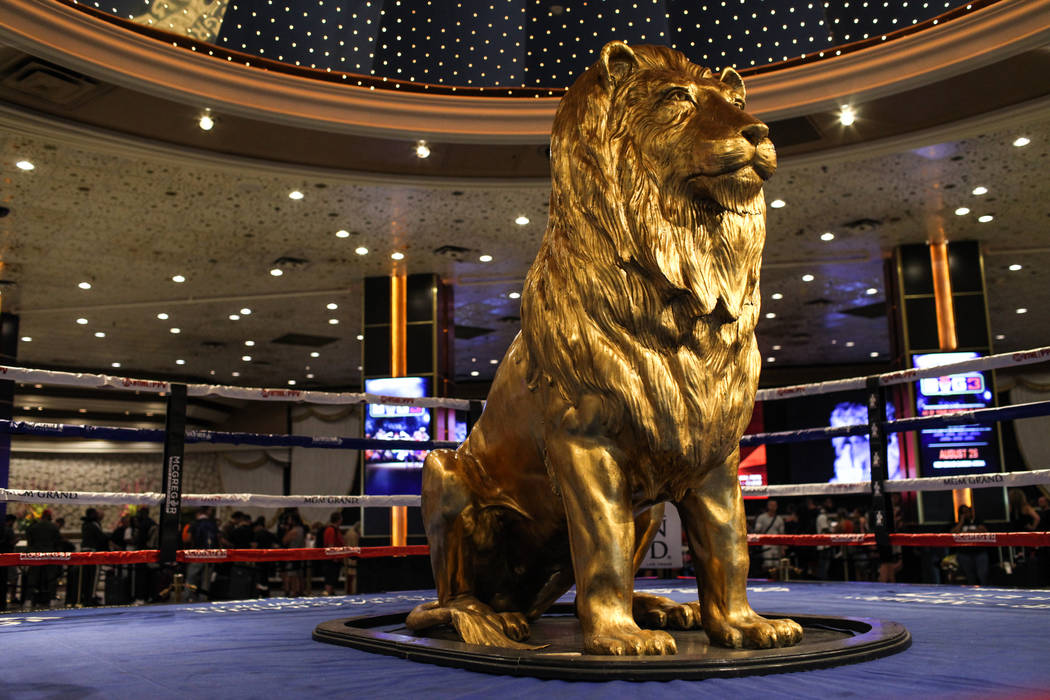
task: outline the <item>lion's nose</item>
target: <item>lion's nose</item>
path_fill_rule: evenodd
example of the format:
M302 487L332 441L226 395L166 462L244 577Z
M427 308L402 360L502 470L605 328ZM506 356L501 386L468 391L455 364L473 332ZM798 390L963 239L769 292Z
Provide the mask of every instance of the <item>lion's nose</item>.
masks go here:
M756 146L768 136L769 130L767 126L760 122L754 122L742 128L741 133L751 144Z

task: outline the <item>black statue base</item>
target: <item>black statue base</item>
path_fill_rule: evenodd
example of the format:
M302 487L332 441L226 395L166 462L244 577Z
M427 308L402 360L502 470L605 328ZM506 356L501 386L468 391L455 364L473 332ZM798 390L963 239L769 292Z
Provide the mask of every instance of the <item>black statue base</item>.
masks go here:
M550 645L538 651L523 651L466 644L458 640L451 629L436 629L425 635L412 633L403 625L407 612L369 617L344 618L319 624L312 635L315 640L418 661L496 674L583 681L620 680L664 680L755 675L797 671L868 661L908 649L912 640L906 628L895 622L872 619L762 613L768 617L791 617L805 628L801 644L786 648L754 650L731 650L710 644L704 631L670 631L677 643L678 653L670 656L620 657L581 654L582 636L571 604L556 604L546 615L531 624L529 643Z

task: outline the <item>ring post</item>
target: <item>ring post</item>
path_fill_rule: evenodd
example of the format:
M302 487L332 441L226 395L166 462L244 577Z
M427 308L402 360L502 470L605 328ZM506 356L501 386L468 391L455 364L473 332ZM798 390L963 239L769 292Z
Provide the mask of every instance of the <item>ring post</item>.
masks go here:
M883 561L888 561L892 553L889 536L893 529L892 515L885 491L885 482L888 478L887 449L885 428L886 410L884 389L879 385L878 377L869 377L867 381L868 397L868 415L871 489L872 499L871 510L876 544Z
M176 552L180 541L179 532L182 490L187 399L187 387L183 384L171 384L167 406L163 460L163 493L165 497L159 521L159 536L160 564L173 564L176 560Z

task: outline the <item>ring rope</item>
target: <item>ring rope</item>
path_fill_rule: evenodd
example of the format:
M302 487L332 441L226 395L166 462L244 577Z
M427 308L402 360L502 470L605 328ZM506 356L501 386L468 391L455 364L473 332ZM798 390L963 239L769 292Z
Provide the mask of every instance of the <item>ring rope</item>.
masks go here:
M1013 472L888 480L884 482L885 491L893 492L932 491L943 491L964 488L1003 487L1015 487L1045 484L1050 484L1050 469ZM808 483L741 487L743 495L753 497L779 497L868 493L871 491L871 481L858 482Z
M430 552L427 545L410 545L405 546L345 547L274 549L194 549L178 550L176 558L179 562L216 563L227 562L264 562L377 558L377 557L426 555ZM24 552L0 554L0 566L125 564L159 563L160 550L138 550L134 551L90 552Z

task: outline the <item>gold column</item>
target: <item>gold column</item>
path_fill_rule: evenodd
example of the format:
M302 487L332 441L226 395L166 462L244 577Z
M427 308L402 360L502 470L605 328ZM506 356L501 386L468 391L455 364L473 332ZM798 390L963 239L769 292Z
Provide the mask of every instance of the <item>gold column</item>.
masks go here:
M407 278L403 271L395 271L391 276L391 321L390 325L391 343L391 377L403 377L406 373L406 312ZM396 546L407 546L407 506L393 506L391 510L391 545Z
M954 316L947 250L947 243L942 234L939 240L931 241L929 248L930 252L939 346L942 351L952 351L958 348Z

